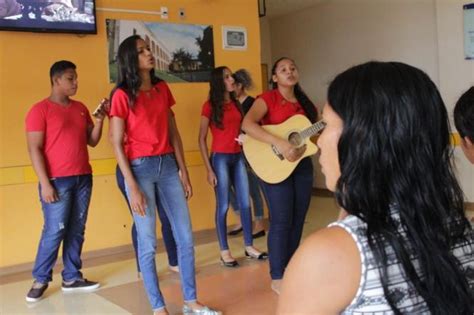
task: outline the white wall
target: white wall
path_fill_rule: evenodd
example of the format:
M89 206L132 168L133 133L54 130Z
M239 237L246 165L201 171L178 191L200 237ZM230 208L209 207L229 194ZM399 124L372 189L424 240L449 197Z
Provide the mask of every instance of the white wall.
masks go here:
M318 4L311 8L295 13L270 20L270 37L272 60L285 55L294 59L300 70L301 84L313 101L320 105L325 103L327 85L335 75L350 66L371 60L388 61L401 61L415 66L425 71L439 87L450 112L456 98L460 95L460 91L473 84L474 70L474 61L463 60L462 5L466 1L454 0L333 0ZM460 179L469 201L474 201L474 167L460 163ZM316 187L324 187L324 179L317 169L316 174ZM268 41L266 34L262 32L262 46Z
M464 60L463 15L462 5L474 1L464 0L436 0L436 16L438 40L439 72L439 87L444 100L451 114L455 103L462 93L474 84L474 60Z
M463 18L462 5L473 1L463 0L436 0L436 7L437 26L438 40L439 70L439 87L444 100L448 109L451 114L457 100L469 87L474 85L474 60L464 60L464 53L463 30ZM474 203L474 165L470 164L465 158L461 148L457 147L454 153L457 171L460 182L468 200Z

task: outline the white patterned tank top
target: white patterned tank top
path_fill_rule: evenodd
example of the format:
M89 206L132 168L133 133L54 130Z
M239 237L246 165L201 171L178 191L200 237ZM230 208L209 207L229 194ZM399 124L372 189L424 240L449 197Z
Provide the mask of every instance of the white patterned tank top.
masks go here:
M346 230L352 237L356 243L359 251L362 264L361 277L358 290L355 297L342 314L361 315L371 315L394 314L385 297L378 269L379 265L375 261L372 251L369 246L366 234L367 228L367 224L355 216L350 215L342 220L330 224L329 227L338 226ZM388 262L388 271L390 279L389 292L394 296L396 305L403 314L430 314L428 307L424 300L415 289L414 285L405 278L401 264L391 248L387 248ZM467 237L469 244L459 244L453 248L453 254L458 259L464 270L472 291L474 290L474 234L472 229ZM412 261L414 261L415 268L419 271L416 257L412 256ZM400 231L401 235L405 238L405 233ZM394 215L396 221L398 216Z

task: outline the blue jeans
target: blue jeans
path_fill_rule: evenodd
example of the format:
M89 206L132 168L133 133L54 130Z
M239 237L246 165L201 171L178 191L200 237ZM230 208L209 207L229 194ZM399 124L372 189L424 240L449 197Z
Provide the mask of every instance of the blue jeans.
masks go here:
M249 185L250 196L252 200L254 216L255 220L263 220L263 203L261 193L260 194L261 189L261 185L260 180L254 173L250 167L247 167L247 174ZM237 204L236 197L235 189L232 185L229 196L230 204L236 215L240 215L240 211Z
M181 181L178 174L178 170L174 154L163 155L138 158L130 161L131 170L138 184L146 199L146 215L142 217L133 212L133 216L137 231L138 241L138 257L144 284L151 305L154 311L165 306L159 286L155 263L156 245L156 207L159 202L170 222L174 238L177 244L178 260L184 301L191 302L196 300L195 263L192 229L189 211ZM130 189L126 183L126 191L130 200Z
M301 161L290 176L282 182L277 184L270 184L263 182L264 191L268 200L270 225L267 242L268 242L270 269L271 278L275 280L282 279L285 269L294 253L299 245L301 238L306 214L310 204L313 179L313 166L310 156Z
M218 239L221 250L228 250L226 218L229 205L229 197L230 191L229 187L232 185L235 189L244 233L244 238L245 246L253 246L252 231L252 225L250 212L249 191L249 184L243 156L241 153L229 154L231 153L211 153L211 164L217 179L217 184L215 188L216 200L216 213L215 217Z
M158 200L158 205L157 209L159 218L160 218L162 235L165 246L167 253L168 258L168 262L170 266L178 266L177 250L175 241L172 232L170 223L163 209L163 207L159 202L159 198L155 198ZM131 211L130 206L127 197L125 187L125 181L122 173L119 167L116 165L116 181L119 188L127 203L130 213ZM135 224L133 223L131 231L133 245L137 264L137 269L140 273L140 268L138 260L137 244L137 234Z
M46 203L42 200L41 193L41 185L39 185L39 194L43 212L44 222L42 233L32 274L35 280L41 283L47 283L52 281L52 276L53 268L57 259L59 248L62 241L63 245L62 253L64 268L62 272L62 277L64 281L71 281L83 278L80 269L82 268L81 253L84 240L85 226L86 223L92 188L92 174L78 176L58 177L50 181L58 194L59 200L53 203Z

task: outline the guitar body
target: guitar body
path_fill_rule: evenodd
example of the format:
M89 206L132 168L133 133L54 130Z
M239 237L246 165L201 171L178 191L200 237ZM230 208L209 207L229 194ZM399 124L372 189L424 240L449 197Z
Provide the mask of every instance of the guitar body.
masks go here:
M318 147L307 138L302 141L299 138L299 132L311 126L311 122L303 115L294 115L281 124L275 125L266 125L262 126L266 131L274 135L288 140L292 143L298 146L305 144L308 145L303 155L299 160L292 162L278 156L271 145L254 139L247 135L243 143L243 151L247 160L251 167L259 178L268 183L273 184L281 182L287 178L293 171L301 160L306 157L317 153Z

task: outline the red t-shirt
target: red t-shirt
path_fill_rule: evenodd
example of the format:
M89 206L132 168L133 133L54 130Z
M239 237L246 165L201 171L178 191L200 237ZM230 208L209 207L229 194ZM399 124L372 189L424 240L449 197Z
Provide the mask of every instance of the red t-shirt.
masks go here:
M208 118L210 120L210 124L209 124L212 136L212 140L211 151L217 153L237 153L241 152L241 147L235 139L239 136L241 127L242 115L234 102L229 102L224 105L224 111L222 121L223 129L218 128L211 120L211 114L212 110L210 101L206 101L203 105L201 115Z
M44 145L43 149L48 176L51 178L56 177L73 176L78 175L91 174L92 170L90 165L87 147L88 137L87 130L88 126L94 126L88 110L86 106L80 102L71 100L69 106L64 106L53 102L48 99L45 99L32 106L25 119L27 132L44 132Z
M262 119L261 123L264 125L268 125L279 124L285 121L289 118L297 114L305 115L305 113L299 102L295 102L295 103L287 101L281 94L278 89L274 89L265 92L258 97L262 99L265 103L267 107L267 113Z
M168 114L175 101L167 84L163 80L154 86L150 91L145 92L141 91L139 92L132 110L129 106L129 102L128 97L125 91L121 89L117 89L113 95L110 112L110 117L118 117L124 119L125 123L125 141L124 146L125 152L129 160L141 157L154 156L174 152L174 150L169 141Z

